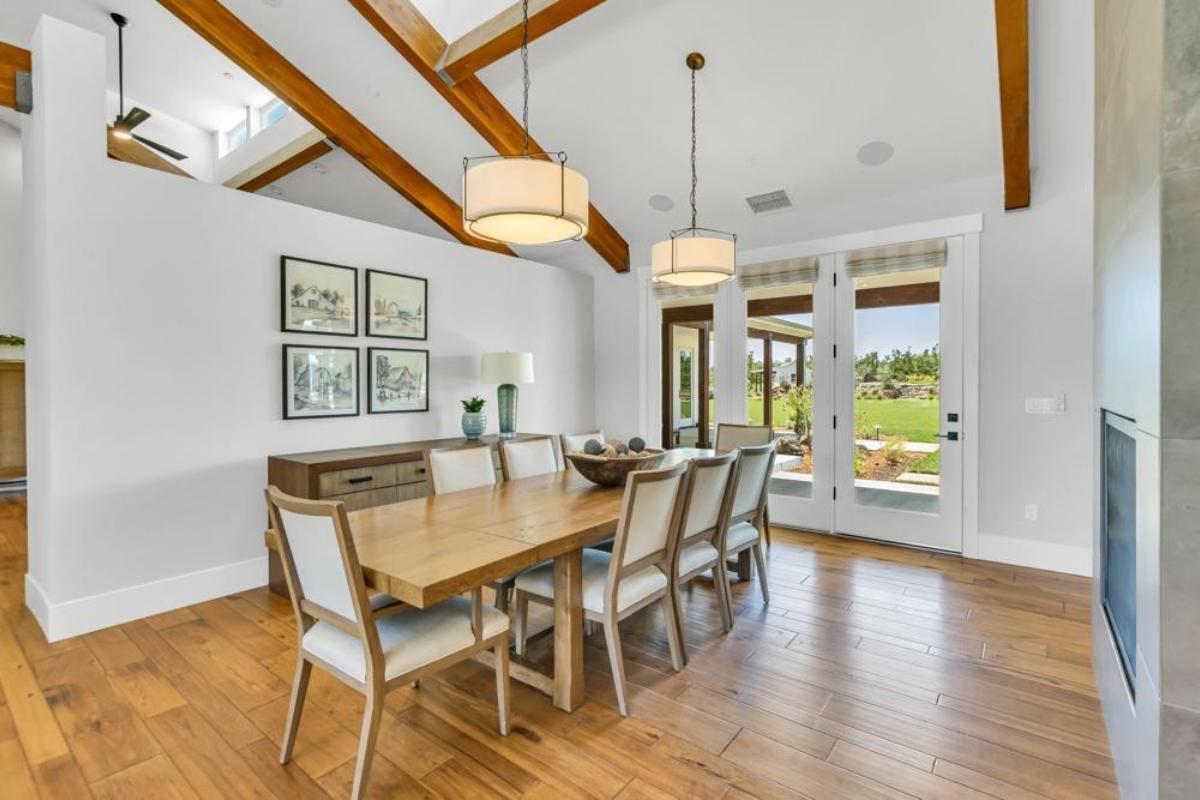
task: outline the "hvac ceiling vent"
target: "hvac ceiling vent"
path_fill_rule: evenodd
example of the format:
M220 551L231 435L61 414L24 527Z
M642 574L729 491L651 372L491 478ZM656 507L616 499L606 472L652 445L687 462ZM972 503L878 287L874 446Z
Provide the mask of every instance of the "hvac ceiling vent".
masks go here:
M745 198L754 214L761 214L783 210L792 207L790 199L784 190L777 190Z

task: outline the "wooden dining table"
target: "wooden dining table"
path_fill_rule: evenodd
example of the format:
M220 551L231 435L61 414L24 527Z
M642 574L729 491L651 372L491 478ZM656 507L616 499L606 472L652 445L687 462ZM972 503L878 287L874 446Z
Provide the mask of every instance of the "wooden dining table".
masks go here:
M554 606L554 661L552 677L518 661L511 665L511 676L550 694L556 707L570 712L583 702L584 689L582 578L582 549L614 536L625 488L596 486L572 469L560 472L355 511L348 514L357 553L368 587L423 609L546 560L553 560ZM710 450L684 448L668 451L661 468L716 453ZM267 532L267 547L278 548L273 531Z

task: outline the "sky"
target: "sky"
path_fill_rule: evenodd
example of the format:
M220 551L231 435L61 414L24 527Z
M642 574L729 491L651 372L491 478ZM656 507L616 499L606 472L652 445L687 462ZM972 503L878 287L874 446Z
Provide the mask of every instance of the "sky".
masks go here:
M855 349L856 357L874 351L884 355L895 349L903 351L908 348L917 353L933 347L939 342L939 304L919 305L860 310L856 312ZM757 361L762 361L762 349L761 340L747 340L747 352L753 352ZM779 318L789 321L812 326L812 315L784 315ZM783 347L781 352L790 358L794 351L791 346ZM776 351L773 356L777 361L781 356Z

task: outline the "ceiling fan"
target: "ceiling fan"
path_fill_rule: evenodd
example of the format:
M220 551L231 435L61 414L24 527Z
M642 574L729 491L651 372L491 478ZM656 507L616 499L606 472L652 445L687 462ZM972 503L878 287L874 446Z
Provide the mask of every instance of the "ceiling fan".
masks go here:
M185 160L187 156L163 145L133 133L133 129L151 117L150 113L136 106L125 112L123 85L123 30L128 24L127 17L117 13L111 13L111 18L118 28L118 65L120 102L118 115L113 122L113 132L116 137L135 140L175 160Z

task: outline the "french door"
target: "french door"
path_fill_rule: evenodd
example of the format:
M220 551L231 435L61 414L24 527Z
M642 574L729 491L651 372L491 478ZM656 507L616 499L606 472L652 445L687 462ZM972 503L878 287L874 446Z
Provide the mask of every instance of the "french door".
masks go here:
M910 247L821 256L815 281L797 290L811 295L811 317L788 317L812 326L806 347L811 356L801 364L799 383L812 418L803 443L793 443L794 435L777 424L780 470L772 480L769 507L772 524L827 531L955 552L962 550L963 238L953 237ZM750 333L768 322L747 312ZM793 369L786 361L776 361L775 369Z

